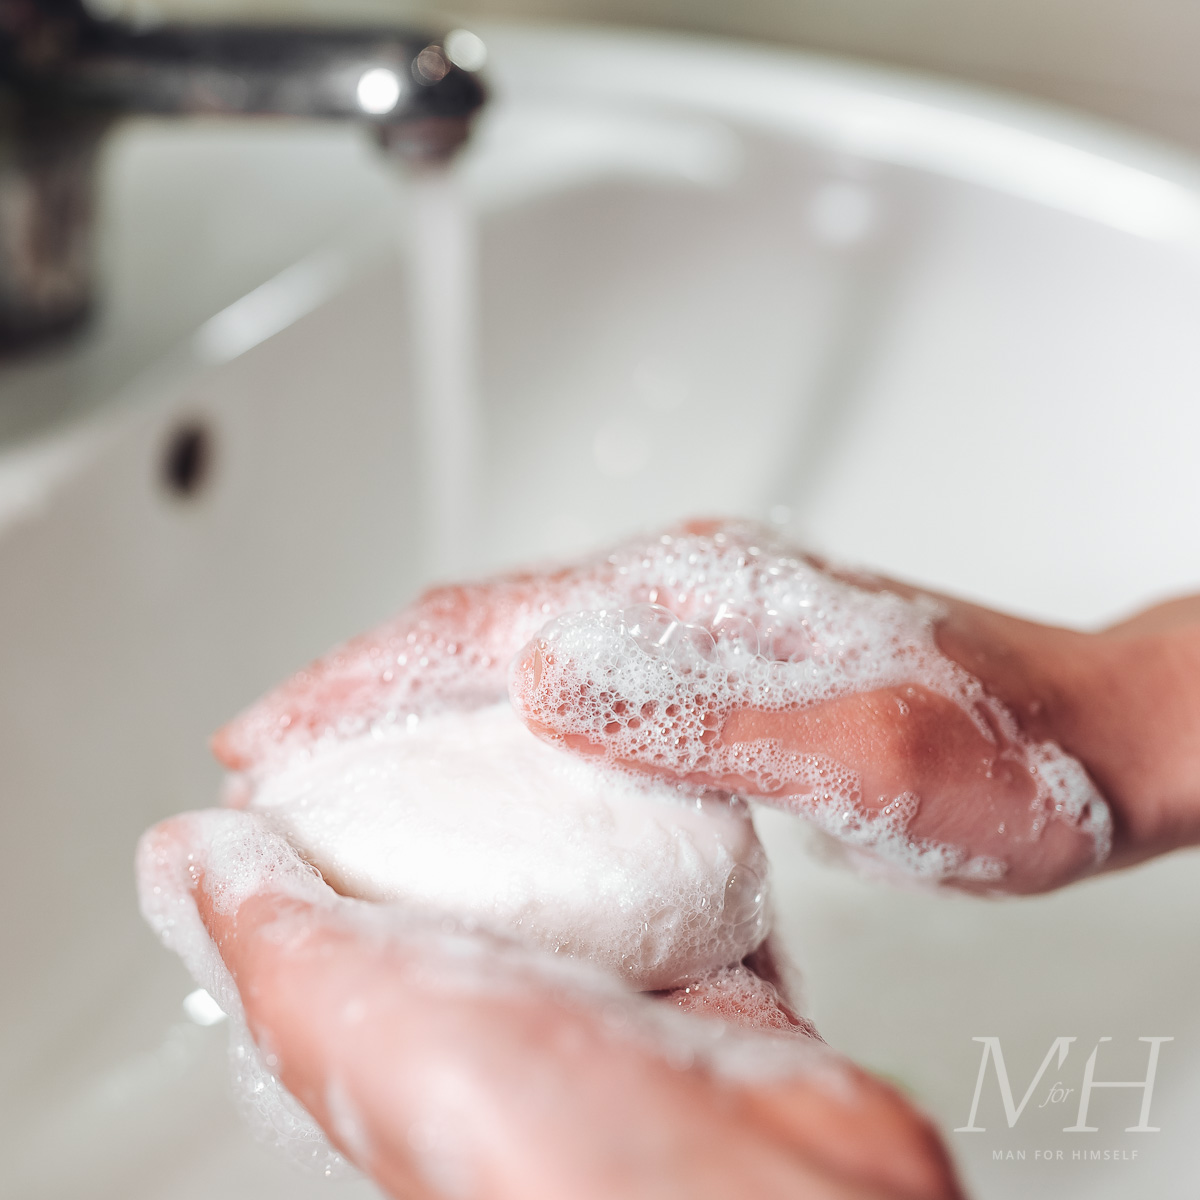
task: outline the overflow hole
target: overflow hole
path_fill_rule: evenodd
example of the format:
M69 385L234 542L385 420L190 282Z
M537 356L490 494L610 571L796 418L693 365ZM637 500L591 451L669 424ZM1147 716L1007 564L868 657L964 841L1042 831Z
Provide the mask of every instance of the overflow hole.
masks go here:
M177 425L168 436L161 465L162 481L169 492L181 498L192 498L202 490L211 475L214 450L214 440L211 430L203 422L192 420Z

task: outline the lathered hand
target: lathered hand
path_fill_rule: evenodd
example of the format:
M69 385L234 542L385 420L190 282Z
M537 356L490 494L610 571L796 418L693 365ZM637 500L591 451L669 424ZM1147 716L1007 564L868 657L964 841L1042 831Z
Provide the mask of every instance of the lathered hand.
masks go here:
M577 751L711 788L741 791L814 820L858 853L897 869L973 890L1031 892L1054 888L1102 867L1127 864L1200 838L1200 754L1191 749L1200 719L1200 614L1184 601L1097 635L1040 626L886 580L835 572L750 525L705 523L628 544L573 567L436 590L384 626L334 651L270 694L217 735L217 756L251 781L305 748L404 720L408 714L501 700L512 676L513 703L537 733Z
M872 860L971 889L1035 891L1200 840L1200 601L1169 604L1099 635L1042 627L880 579L838 573L745 525L695 524L565 569L434 591L388 624L317 661L225 728L214 743L245 799L297 758L428 713L511 700L539 736L631 772L651 772L696 789L743 792L813 820ZM764 952L663 995L633 995L593 972L465 928L337 895L254 815L225 812L180 817L147 834L140 857L143 904L154 925L243 1017L274 1070L343 1151L395 1195L506 1197L933 1197L959 1195L945 1153L926 1122L892 1091L836 1058L786 1005Z
M339 897L250 814L216 811L175 817L144 836L138 863L144 910L157 930L251 1033L275 1073L349 1159L371 1175L389 1195L414 1200L470 1196L473 1200L727 1200L955 1200L960 1194L937 1134L898 1094L837 1056L786 1009L773 986L746 966L727 968L674 993L634 994L580 962L565 962L400 909Z

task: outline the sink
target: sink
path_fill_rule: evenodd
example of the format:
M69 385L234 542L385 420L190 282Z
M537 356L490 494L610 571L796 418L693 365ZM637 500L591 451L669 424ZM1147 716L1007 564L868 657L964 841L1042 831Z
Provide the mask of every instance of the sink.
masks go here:
M1192 461L1200 438L1200 168L1184 156L1068 114L964 88L819 57L649 35L499 25L486 32L496 101L459 168L461 193L478 220L482 451L473 571L566 554L692 513L743 513L772 519L823 551L1040 619L1093 626L1169 592L1200 587L1200 491ZM107 153L103 196L110 299L98 328L70 351L0 371L0 818L5 848L0 1114L10 1195L138 1198L375 1196L367 1181L299 1177L242 1131L226 1087L222 1026L197 1023L180 1005L193 985L137 918L130 863L137 834L165 814L212 803L219 781L204 739L223 720L305 659L394 611L434 577L405 284L406 186L357 133L304 127L127 125ZM787 817L761 811L756 818L775 865L780 933L803 977L807 1008L829 1042L900 1084L935 1116L977 1197L1185 1197L1194 1186L1191 1130L1200 1114L1199 858L1187 852L1050 897L1000 903L896 890L849 875ZM1086 1054L1107 1036L1097 1079L1136 1080L1145 1074L1145 1036L1164 1036L1150 1134L1131 1134L1136 1100L1118 1088L1095 1096L1092 1134L1063 1134L1064 1107L1040 1106L1053 1081L1078 1089ZM992 1076L985 1083L977 1133L965 1133L984 1036L999 1037L1018 1098L1057 1036L1078 1040L1009 1130Z

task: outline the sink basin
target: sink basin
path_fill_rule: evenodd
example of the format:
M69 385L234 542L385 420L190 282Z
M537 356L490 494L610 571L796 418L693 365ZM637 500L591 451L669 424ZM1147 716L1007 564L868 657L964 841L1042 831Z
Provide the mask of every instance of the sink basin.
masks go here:
M473 571L568 553L691 513L765 515L823 551L1035 617L1089 626L1200 580L1200 490L1192 461L1200 438L1200 169L1182 156L1054 110L832 60L644 35L501 27L487 31L496 101L459 169L462 192L478 219L482 452ZM136 1198L373 1196L369 1182L299 1177L243 1131L226 1090L222 1026L197 1024L180 1005L192 985L137 918L130 864L136 835L163 815L213 802L219 780L204 743L211 729L302 661L397 609L434 575L412 375L404 254L405 188L358 134L322 128L130 125L110 149L104 183L111 300L94 335L65 354L3 370L0 379L0 770L6 984L0 995L0 1114L9 1195ZM1045 898L999 903L887 889L826 862L795 822L765 811L757 819L777 872L778 928L804 976L808 1010L831 1043L907 1088L936 1118L978 1197L1190 1197L1199 1096L1200 861L1190 852ZM1130 1133L1138 1092L1096 1093L1090 1134L1063 1134L1074 1105L1041 1104L1054 1081L1077 1090L1089 1049L1107 1036L1096 1079L1136 1080L1145 1074L1147 1036L1164 1036L1150 1135ZM989 1074L975 1132L965 1134L984 1036L1000 1037L1018 1101L1055 1037L1078 1039L1011 1130Z

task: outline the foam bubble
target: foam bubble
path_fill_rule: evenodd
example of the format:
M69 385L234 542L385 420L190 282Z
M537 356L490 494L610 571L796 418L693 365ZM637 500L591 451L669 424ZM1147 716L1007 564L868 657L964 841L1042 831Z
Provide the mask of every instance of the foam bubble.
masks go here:
M1108 856L1112 823L1106 805L1080 764L1052 742L1034 742L1022 733L1011 714L978 680L939 651L933 633L942 608L928 596L900 596L868 577L842 578L772 542L773 534L752 526L731 526L712 533L675 534L609 556L608 562L624 580L626 594L646 593L650 604L604 607L558 616L546 624L516 663L509 685L514 704L553 736L583 739L616 764L640 763L682 777L739 779L753 796L804 795L803 804L790 804L843 842L922 879L996 883L1008 869L1005 860L910 835L921 797L909 792L892 797L879 807L865 805L858 773L826 756L789 752L774 738L720 745L719 730L737 709L784 713L886 688L921 687L954 703L1001 756L1021 762L1035 791L1029 827L1035 838L1050 820L1068 823L1091 837L1097 865ZM535 678L526 667L535 646L542 666Z
M141 856L141 898L146 917L230 1017L232 1056L246 1106L266 1135L328 1174L345 1165L271 1071L249 1037L236 990L199 920L188 884L201 868L222 911L264 888L298 896L390 937L422 938L419 961L448 988L560 988L675 1064L701 1064L727 1079L762 1079L832 1062L790 1019L764 981L737 964L767 933L766 866L743 804L615 775L611 767L634 759L682 776L739 777L756 796L804 793L803 813L850 848L924 879L997 883L1007 862L911 835L923 798L908 790L868 807L856 772L826 756L785 752L774 739L719 745L721 723L739 706L785 712L887 687L918 685L953 702L988 740L1021 763L1034 783L1033 827L1064 821L1092 837L1097 864L1109 853L1109 812L1080 764L1052 743L1034 743L971 675L939 652L933 634L941 612L934 600L896 596L868 578L838 578L752 526L729 526L632 544L574 569L441 592L376 632L337 650L254 707L222 739L224 760L242 768L228 796L247 810L189 817L202 860L182 863L149 836ZM538 742L502 704L512 655L534 636L558 674L551 680L512 676L512 699L528 711L535 686L539 713L560 736L576 734L602 750L604 762L577 761ZM620 982L646 988L685 984L675 1008L633 997ZM766 1033L736 1032L694 1013L747 1013ZM332 1103L354 1142L356 1113ZM313 866L344 893L384 903L338 898ZM437 909L460 915L448 923L427 916Z
M138 848L137 877L141 913L165 945L179 955L197 983L206 990L228 1018L230 1071L237 1108L257 1138L306 1171L332 1178L354 1174L354 1168L331 1146L310 1114L280 1082L249 1032L237 987L201 920L191 888L201 873L220 906L231 912L249 894L270 889L318 904L327 904L328 891L313 871L279 838L270 834L257 819L241 813L210 811L179 817L169 837L156 827L143 836Z
M493 1001L552 996L559 1005L589 1014L613 1039L636 1045L680 1069L699 1068L730 1082L767 1082L801 1075L841 1096L850 1078L844 1065L815 1038L794 1035L811 1031L805 1022L780 1019L778 993L743 968L707 971L693 978L675 1005L633 993L617 979L588 962L546 954L409 905L360 901L337 896L282 837L269 829L263 813L214 810L186 815L145 834L138 848L138 888L143 916L229 1016L231 1068L239 1107L259 1138L308 1171L327 1176L354 1172L299 1102L288 1092L250 1036L238 990L199 916L193 889L199 880L230 911L254 893L282 894L310 904L313 922L334 922L376 954L400 949L392 964L415 986L435 997L479 996ZM336 1076L328 1079L326 1093L334 1126L347 1147L365 1160L371 1155L363 1121ZM751 1028L732 1028L714 1018L721 1005L701 1002L719 994L727 998L735 993L753 1007ZM427 1113L417 1115L417 1126L439 1128L435 1097Z
M738 961L760 944L767 932L767 865L744 803L694 795L648 780L633 780L551 748L532 736L505 703L460 713L429 716L409 727L354 738L265 779L250 804L340 891L364 899L421 903L553 952L593 960L639 989L660 989L698 972Z
M737 964L708 971L689 980L674 991L670 998L677 1008L683 1011L727 1018L746 1029L800 1033L808 1037L821 1040L810 1022L792 1012L774 985L744 965Z
M1097 866L1110 852L1112 818L1082 766L1052 742L1036 743L1023 735L1010 713L973 676L939 652L933 632L943 610L930 597L897 595L869 576L836 575L785 545L770 530L749 524L728 524L635 541L573 567L439 590L372 633L340 647L271 693L221 733L217 745L225 762L246 772L236 791L241 803L255 783L288 763L313 757L354 738L393 731L424 715L495 703L505 696L510 663L521 645L536 637L580 664L550 711L540 702L539 722L561 734L580 734L601 746L612 763L636 756L674 772L722 770L745 781L747 793L771 798L799 784L812 788L800 812L854 850L918 879L1001 884L1022 836L1037 837L1051 820L1073 826L1091 839ZM786 754L773 740L712 751L721 723L740 703L782 712L883 688L917 685L952 701L1004 758L1029 772L1031 813L1012 823L1010 855L971 854L958 846L911 837L909 824L864 803L857 773L827 758ZM519 708L529 699L519 678L511 693Z

